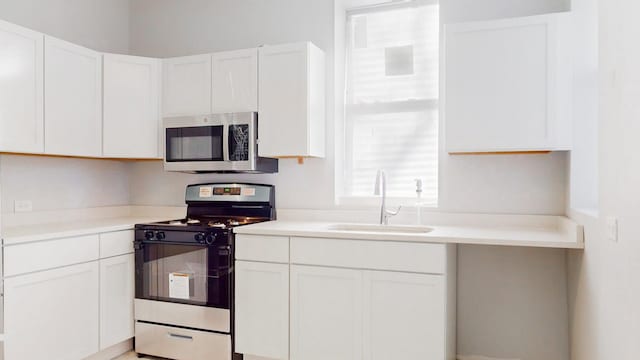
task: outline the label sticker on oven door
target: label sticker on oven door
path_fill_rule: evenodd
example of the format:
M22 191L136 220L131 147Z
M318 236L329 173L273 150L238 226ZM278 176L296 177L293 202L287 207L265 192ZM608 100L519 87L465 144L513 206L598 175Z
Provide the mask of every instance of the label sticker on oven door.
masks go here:
M169 297L179 299L190 299L191 286L191 282L193 278L192 274L185 273L173 272L169 274Z
M199 189L199 197L203 198L206 197L211 197L213 194L213 187L211 186L201 186Z
M244 187L246 188L242 188L241 193L242 196L255 196L256 190L255 188L248 188Z

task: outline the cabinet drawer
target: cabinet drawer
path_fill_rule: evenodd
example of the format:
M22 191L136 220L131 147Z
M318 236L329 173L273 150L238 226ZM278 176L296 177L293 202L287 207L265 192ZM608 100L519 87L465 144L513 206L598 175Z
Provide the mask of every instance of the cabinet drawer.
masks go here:
M289 261L289 237L253 235L244 235L238 234L235 239L236 243L236 259L240 260L261 261L267 262L288 263Z
M4 264L5 276L12 276L25 273L38 271L96 260L99 258L99 240L98 235L89 235L85 236L57 239L24 244L7 246L4 250Z
M388 241L375 241L314 238L299 238L293 237L291 241L291 263L296 264L354 268L438 274L444 274L446 267L446 244L411 243Z
M230 335L191 330L152 324L136 322L135 329L135 351L138 353L175 359L204 359L213 358L221 360L231 360L231 339Z
M133 246L134 236L134 230L127 230L121 231L100 234L100 258L116 256L135 252Z

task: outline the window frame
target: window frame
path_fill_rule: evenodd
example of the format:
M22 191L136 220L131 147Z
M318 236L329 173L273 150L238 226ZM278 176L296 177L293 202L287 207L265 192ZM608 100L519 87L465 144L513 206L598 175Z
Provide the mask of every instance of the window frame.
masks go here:
M379 196L373 195L373 187L370 196L347 195L347 179L351 179L352 159L351 155L353 147L353 122L348 119L353 114L373 114L386 112L380 109L388 108L390 112L408 112L422 110L434 110L438 112L438 129L436 154L437 162L437 187L435 199L420 199L420 207L435 210L439 207L441 188L441 157L443 145L442 136L443 132L442 115L442 96L443 92L441 81L443 68L442 45L442 23L439 15L438 32L438 85L437 98L403 100L385 103L355 104L348 100L351 95L349 91L349 85L352 81L350 67L350 61L352 54L350 20L352 16L416 7L441 4L439 0L408 0L395 2L350 9L346 11L345 19L344 66L345 75L344 80L344 108L342 148L340 167L341 174L337 183L336 200L337 205L345 208L362 209L379 206ZM415 206L418 202L417 196L407 196L403 197L387 196L387 206Z

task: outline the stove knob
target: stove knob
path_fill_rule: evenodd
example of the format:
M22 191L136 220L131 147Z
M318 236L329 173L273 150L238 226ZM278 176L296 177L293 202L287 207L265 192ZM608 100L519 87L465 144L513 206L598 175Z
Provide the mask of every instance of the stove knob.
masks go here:
M165 233L160 231L159 230L156 234L156 238L159 240L161 240L165 239Z
M152 240L154 237L154 235L153 231L145 231L144 233L145 239L150 240Z
M213 244L217 236L217 234L215 233L208 233L206 236L206 243L209 245Z
M194 237L197 242L200 243L204 243L205 241L205 234L203 233L196 233Z

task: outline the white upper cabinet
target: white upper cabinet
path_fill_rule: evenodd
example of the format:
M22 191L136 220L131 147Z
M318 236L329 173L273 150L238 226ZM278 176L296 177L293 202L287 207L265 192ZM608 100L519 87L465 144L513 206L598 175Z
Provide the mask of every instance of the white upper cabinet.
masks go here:
M212 113L218 113L243 112L253 112L258 111L258 48L248 49L215 53L212 56L212 72L213 76L212 91Z
M163 117L209 114L211 112L212 86L212 75L211 54L200 55L163 59Z
M571 61L570 42L566 41L570 16L562 13L519 18L447 25L445 29L445 116L446 150L451 153L462 152L491 152L568 150L571 146Z
M159 127L160 123L159 108L160 84L160 61L156 59L123 55L105 54L103 79L104 83L103 153L104 157L139 158L159 158Z
M44 151L43 134L44 130L43 113L43 35L38 33L0 20L0 151L13 152L40 153Z
M102 156L102 55L98 52L51 37L45 35L45 84L44 88L45 108L45 150L46 154L98 157Z
M259 47L259 155L266 157L325 157L325 54L312 43L302 43Z

